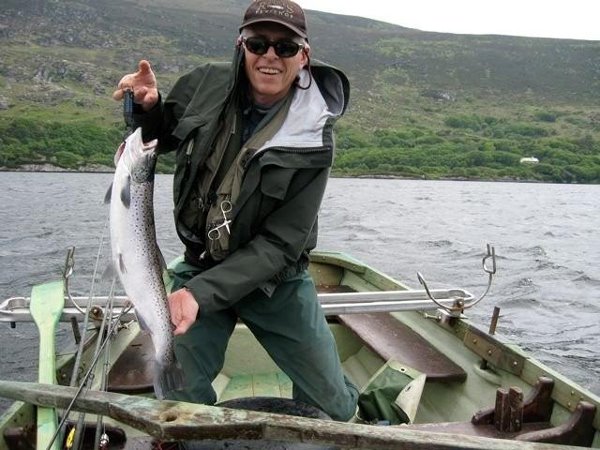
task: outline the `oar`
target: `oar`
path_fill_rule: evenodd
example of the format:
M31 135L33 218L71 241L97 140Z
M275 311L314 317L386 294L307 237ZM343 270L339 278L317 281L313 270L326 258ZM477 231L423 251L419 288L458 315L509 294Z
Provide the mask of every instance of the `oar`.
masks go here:
M340 447L361 450L373 449L388 450L424 449L433 450L462 449L512 450L547 450L560 448L552 444L487 438L476 436L446 434L394 426L377 426L313 419L261 412L221 408L212 406L172 401L159 401L146 397L94 391L86 391L75 401L74 410L107 416L163 440L220 439L224 440L237 439L280 441L328 446L336 445ZM0 380L0 396L31 403L66 408L77 394L77 387L51 386L32 383ZM593 407L590 402L586 404L586 411ZM571 446L565 447L561 448L577 449Z
M64 285L62 281L58 281L35 286L32 290L30 306L30 311L39 331L39 382L46 384L56 384L55 336L56 328L64 306ZM37 449L45 449L60 450L60 443L57 438L52 443L58 427L56 411L51 408L37 407Z

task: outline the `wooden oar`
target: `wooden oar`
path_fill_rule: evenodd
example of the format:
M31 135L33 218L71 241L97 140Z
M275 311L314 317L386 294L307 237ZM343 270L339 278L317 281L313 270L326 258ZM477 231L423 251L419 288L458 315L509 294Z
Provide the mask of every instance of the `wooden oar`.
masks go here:
M108 392L86 391L74 403L74 410L107 416L163 440L232 439L265 440L316 444L363 450L376 448L380 450L412 450L417 449L438 450L461 449L512 450L535 450L576 449L582 447L560 446L550 444L496 439L413 430L409 427L377 426L320 420L261 412L229 409L197 404L169 401L160 401L145 397L138 397ZM33 383L0 380L0 396L31 403L65 409L77 393L77 387L51 386Z
M30 306L30 311L39 331L39 382L46 384L56 384L55 334L57 325L64 306L64 285L62 281L57 281L35 286L32 290ZM56 412L53 408L37 407L37 449L45 449L60 450L60 443L57 438L52 444L58 425Z

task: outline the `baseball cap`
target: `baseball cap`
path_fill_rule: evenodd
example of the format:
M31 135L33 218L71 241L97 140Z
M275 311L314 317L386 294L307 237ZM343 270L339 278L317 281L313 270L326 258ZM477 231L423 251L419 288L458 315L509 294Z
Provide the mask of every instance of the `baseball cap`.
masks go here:
M306 20L303 9L296 3L290 0L254 0L247 9L240 27L240 31L247 26L261 22L272 22L280 24L290 29L303 38L307 38Z

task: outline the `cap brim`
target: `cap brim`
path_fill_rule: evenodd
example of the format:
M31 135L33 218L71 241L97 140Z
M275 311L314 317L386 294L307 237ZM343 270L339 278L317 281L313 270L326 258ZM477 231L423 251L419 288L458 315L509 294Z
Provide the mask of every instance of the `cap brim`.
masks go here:
M299 36L306 39L307 38L307 34L296 27L284 21L270 18L269 19L263 18L255 18L257 19L252 19L245 22L240 26L240 32L244 28L250 25L258 23L265 22L277 23L286 27L291 30Z

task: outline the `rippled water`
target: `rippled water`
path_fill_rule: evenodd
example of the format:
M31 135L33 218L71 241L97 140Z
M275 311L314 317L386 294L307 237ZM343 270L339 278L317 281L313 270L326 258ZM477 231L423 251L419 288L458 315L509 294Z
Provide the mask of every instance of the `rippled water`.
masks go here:
M416 272L420 270L434 288L461 287L477 295L485 289L487 276L480 268L488 241L496 247L498 273L490 294L470 315L486 327L494 305L502 308L498 332L507 335L542 361L564 373L595 393L600 393L600 186L405 180L331 179L320 217L320 249L343 251L408 284L417 287ZM105 229L108 210L101 200L113 176L106 174L1 173L0 181L0 300L17 295L29 296L32 284L60 278L67 247L76 246L76 274L73 283L74 293L84 295L88 293L99 244ZM16 329L0 323L0 379L35 380L37 337L34 324L19 324ZM181 246L173 229L171 210L171 176L158 176L156 190L156 218L159 243L167 260L181 253ZM71 342L70 332L63 325L59 334L59 343ZM107 245L101 251L102 266L107 264ZM0 409L9 404L0 399Z

